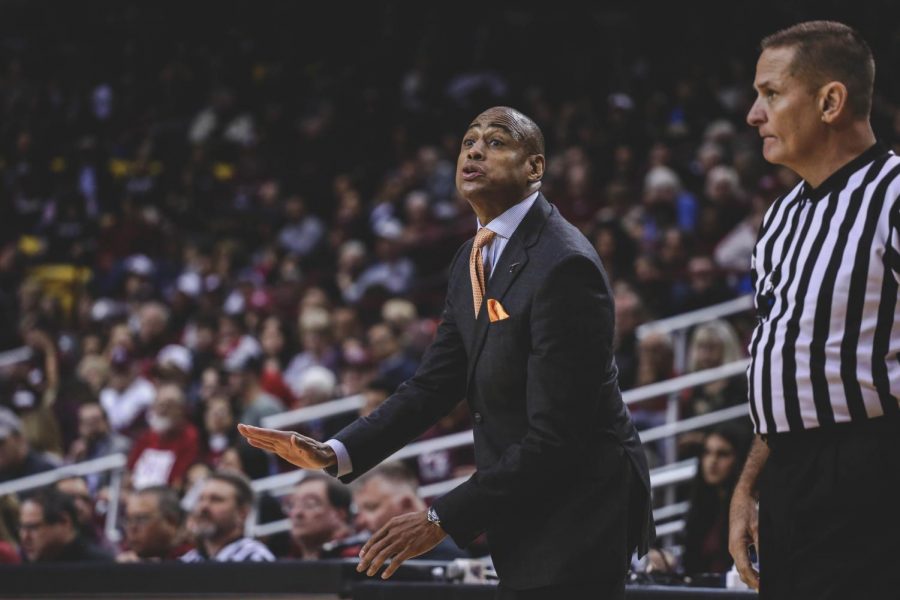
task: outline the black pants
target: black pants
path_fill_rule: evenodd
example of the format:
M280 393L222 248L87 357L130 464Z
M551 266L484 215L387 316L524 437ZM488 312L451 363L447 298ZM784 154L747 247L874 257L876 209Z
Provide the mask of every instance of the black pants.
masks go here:
M504 587L501 583L498 587L496 600L579 600L583 599L592 600L625 600L625 583L623 577L622 581L611 584L599 582L583 583L553 586L524 590L514 590Z
M802 599L831 600L900 598L900 421L879 419L868 423L825 430L775 435L769 438L770 454L760 479L760 600Z

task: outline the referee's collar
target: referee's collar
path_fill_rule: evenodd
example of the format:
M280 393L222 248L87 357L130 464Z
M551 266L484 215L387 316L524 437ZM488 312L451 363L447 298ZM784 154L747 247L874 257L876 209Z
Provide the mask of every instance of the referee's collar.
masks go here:
M857 171L863 166L873 161L878 157L890 151L882 142L877 141L871 147L836 171L816 188L811 187L809 183L804 181L801 196L806 197L813 201L819 200L823 198L832 191L842 189L851 175Z

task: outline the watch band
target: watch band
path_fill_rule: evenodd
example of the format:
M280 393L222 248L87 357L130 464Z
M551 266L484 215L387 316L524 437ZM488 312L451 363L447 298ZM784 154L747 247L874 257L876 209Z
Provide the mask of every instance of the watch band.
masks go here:
M426 514L426 518L428 522L441 527L441 521L434 508L430 507Z

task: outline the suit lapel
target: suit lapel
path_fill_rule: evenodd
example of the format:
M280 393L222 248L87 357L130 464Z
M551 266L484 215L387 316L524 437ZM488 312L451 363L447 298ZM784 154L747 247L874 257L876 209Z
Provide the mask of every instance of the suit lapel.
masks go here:
M488 282L485 297L475 323L475 328L469 353L467 380L471 385L473 372L481 352L490 324L487 308L488 299L502 300L514 282L525 268L529 260L528 248L535 244L552 209L541 193L508 242ZM467 287L471 293L471 282ZM470 308L472 300L470 296L469 303Z

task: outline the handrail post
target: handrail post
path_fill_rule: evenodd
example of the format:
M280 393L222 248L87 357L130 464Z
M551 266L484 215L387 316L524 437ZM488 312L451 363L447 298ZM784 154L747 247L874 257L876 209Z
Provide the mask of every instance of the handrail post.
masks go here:
M115 469L111 470L110 491L105 523L105 535L108 540L113 543L118 543L122 536L117 528L117 524L122 482L123 466Z

